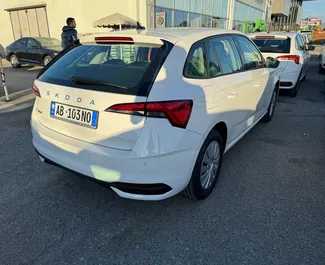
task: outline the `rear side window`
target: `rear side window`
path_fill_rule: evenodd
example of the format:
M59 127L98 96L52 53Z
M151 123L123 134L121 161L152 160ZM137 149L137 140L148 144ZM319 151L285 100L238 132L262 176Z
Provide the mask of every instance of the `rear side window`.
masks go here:
M261 68L265 66L265 63L263 58L260 52L253 44L250 40L245 37L241 36L235 36L239 48L243 57L244 65L245 63L244 68L250 70Z
M15 44L15 47L27 47L27 39L22 39L18 40Z
M288 39L253 39L253 41L258 48L259 48L261 52L270 53L290 53L290 38L286 38Z
M192 46L188 55L187 60L185 65L184 74L185 77L194 78L204 78L208 77L207 62L205 47L204 41L201 41L197 42Z
M234 42L231 36L230 35L227 35L223 36L211 38L211 41L213 45L218 56L223 74L228 74L240 71L242 68L241 60Z
M305 45L303 40L301 36L299 35L297 35L296 38L296 49L299 50L303 50L305 49Z
M87 45L81 45L77 46L66 54L45 71L38 79L43 82L84 89L123 94L146 96L158 72L173 46L170 42L165 41L161 47L153 46L149 44L131 44L125 43L121 44Z

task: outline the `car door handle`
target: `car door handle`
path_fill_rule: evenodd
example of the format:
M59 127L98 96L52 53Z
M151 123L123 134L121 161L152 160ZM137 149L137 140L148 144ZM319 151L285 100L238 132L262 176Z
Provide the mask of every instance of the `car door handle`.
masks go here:
M256 82L255 84L254 82L254 87L260 87L260 83Z
M235 93L231 93L228 95L228 99L233 99L237 97L238 95L238 94L234 92Z

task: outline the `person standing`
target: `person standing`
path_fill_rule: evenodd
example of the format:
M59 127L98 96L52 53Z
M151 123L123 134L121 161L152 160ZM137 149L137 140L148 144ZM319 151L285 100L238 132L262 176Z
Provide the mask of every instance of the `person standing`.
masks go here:
M62 28L61 41L62 48L64 49L68 47L74 43L78 38L77 36L76 23L75 19L71 17L69 17L68 19L67 17L66 23L67 25Z

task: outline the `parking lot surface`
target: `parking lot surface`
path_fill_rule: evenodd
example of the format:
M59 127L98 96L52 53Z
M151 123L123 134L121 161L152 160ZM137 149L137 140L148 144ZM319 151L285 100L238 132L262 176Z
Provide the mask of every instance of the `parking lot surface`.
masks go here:
M32 108L0 114L0 236L0 264L149 264L325 264L325 124L325 77L317 73L317 56L313 55L306 82L302 83L297 98L291 98L285 93L281 93L274 118L269 124L259 124L226 154L217 187L208 199L198 202L192 201L181 195L160 202L146 202L121 199L111 190L58 168L41 163L32 146L29 121Z
M4 60L3 59L4 67L4 71L6 78L6 82L8 90L10 94L24 90L28 88L31 88L33 82L38 74L41 67L37 66L24 66L21 68L16 69L10 66L9 63ZM4 91L2 87L2 82L0 85L0 97L5 96Z

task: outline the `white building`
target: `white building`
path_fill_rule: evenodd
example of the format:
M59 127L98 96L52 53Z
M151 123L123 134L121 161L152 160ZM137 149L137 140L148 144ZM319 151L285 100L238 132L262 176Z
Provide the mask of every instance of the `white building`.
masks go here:
M50 36L60 39L61 30L64 25L67 17L74 17L77 22L77 29L79 33L85 34L94 32L93 21L115 13L120 13L133 19L141 22L142 25L148 28L159 27L196 27L233 28L241 24L245 21L249 21L253 22L257 19L265 19L266 0L117 0L71 0L67 1L61 0L0 0L0 6L3 8L0 11L0 43L4 46L21 37L30 36Z

